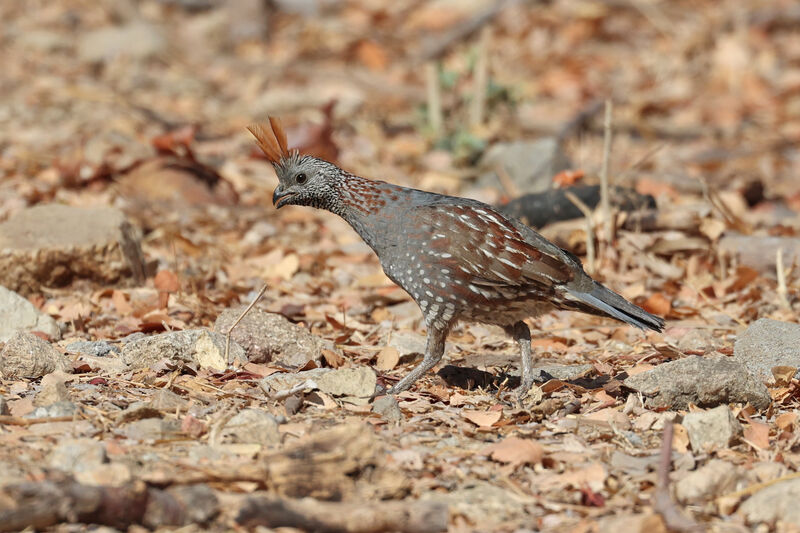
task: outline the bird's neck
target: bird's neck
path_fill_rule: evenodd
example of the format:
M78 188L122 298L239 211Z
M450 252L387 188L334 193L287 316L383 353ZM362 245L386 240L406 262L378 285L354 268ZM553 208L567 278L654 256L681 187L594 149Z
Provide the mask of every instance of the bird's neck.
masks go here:
M401 187L380 181L372 180L345 173L340 184L337 209L331 209L350 224L353 228L371 248L375 249L379 239L383 242L387 241L392 233L391 228L401 221L391 219L397 212L392 204L397 204L402 197L400 193Z

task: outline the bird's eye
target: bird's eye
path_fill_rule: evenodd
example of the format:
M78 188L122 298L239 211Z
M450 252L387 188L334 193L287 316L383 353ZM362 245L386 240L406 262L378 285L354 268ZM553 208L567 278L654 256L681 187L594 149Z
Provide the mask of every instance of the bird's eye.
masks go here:
M301 173L297 175L295 179L297 184L303 184L307 181L307 177L305 173Z

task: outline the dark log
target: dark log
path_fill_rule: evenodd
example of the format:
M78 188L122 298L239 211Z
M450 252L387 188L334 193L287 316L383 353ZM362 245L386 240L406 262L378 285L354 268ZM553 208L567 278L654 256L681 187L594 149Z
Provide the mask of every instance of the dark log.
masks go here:
M495 207L503 214L518 218L533 228L540 228L550 223L567 220L582 218L583 214L567 197L565 193L570 192L582 201L590 208L594 209L600 201L600 185L585 185L551 190L541 193L527 194L515 199L504 205ZM649 195L642 195L629 188L617 187L611 187L611 205L618 210L629 212L647 209L654 209L656 205L653 197Z

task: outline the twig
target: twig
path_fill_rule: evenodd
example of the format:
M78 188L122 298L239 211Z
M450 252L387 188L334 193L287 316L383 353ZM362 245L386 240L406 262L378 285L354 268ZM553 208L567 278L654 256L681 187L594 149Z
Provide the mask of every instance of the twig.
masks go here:
M608 176L612 141L612 132L611 125L613 105L610 99L605 101L604 138L603 158L600 176L601 184L601 203L600 201L603 225L603 236L606 244L610 244L613 236L612 232L611 209L610 203L609 182Z
M275 400L281 400L293 395L298 392L303 391L307 389L314 390L319 388L315 381L311 379L307 379L299 383L288 389L278 391L271 395L271 398Z
M786 275L783 260L783 247L778 247L776 254L776 273L778 286L777 287L777 292L784 307L790 308L790 304L788 298L788 290L786 280Z
M267 284L264 284L256 296L233 323L229 328L226 334L225 355L225 359L229 366L231 363L229 356L230 352L230 340L232 331L261 298L267 289Z
M488 80L489 62L489 50L492 32L490 26L486 26L482 29L478 49L478 55L475 66L474 79L474 92L469 111L470 119L470 125L474 127L479 126L483 123L486 104Z
M590 208L579 198L572 191L565 191L564 193L565 197L577 207L584 215L586 222L586 226L587 238L586 242L587 250L587 260L586 269L589 274L593 273L595 269L596 251L595 249L593 223L593 214Z
M766 488L775 484L794 479L800 478L800 472L795 472L764 482L752 485L738 491L727 494L720 497L717 499L739 499L745 496L749 496Z
M438 137L442 129L443 121L441 98L441 93L438 72L438 63L434 61L429 61L425 66L425 72L427 95L427 109L429 125L433 131L434 135Z
M76 417L72 416L41 418L29 419L20 417L4 415L0 415L0 425L28 426L36 424L59 422L67 422L76 420Z
M653 505L654 510L661 515L667 530L681 532L691 533L703 531L702 527L695 521L683 514L672 499L670 492L669 472L671 468L673 433L673 423L665 420L657 474L657 479Z

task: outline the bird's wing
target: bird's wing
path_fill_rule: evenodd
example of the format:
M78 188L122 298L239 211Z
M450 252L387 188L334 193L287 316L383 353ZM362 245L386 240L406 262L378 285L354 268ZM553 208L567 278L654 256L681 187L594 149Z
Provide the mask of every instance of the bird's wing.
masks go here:
M500 287L534 285L549 287L570 282L580 270L580 265L577 271L573 260L562 250L537 234L541 242L531 241L530 236L524 235L515 224L489 207L482 204L435 204L421 208L419 214L424 224L426 235L419 235L428 242L429 254L438 256L437 261L444 265L453 266L472 278L472 282L480 285Z

